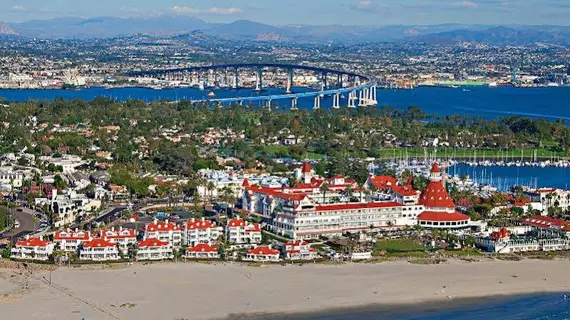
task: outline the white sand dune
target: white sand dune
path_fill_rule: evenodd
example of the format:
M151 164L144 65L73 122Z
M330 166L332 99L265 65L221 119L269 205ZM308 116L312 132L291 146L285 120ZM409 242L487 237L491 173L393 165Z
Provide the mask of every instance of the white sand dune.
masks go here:
M83 270L61 268L52 273L53 287L38 280L39 288L16 300L0 300L0 314L2 319L42 319L73 320L140 319L159 320L223 318L231 314L275 312L300 312L374 304L416 303L431 300L446 300L467 297L479 297L491 295L528 293L550 291L570 292L570 279L567 275L570 261L540 261L526 260L518 262L495 261L469 264L460 262L437 265L415 265L402 262L374 264L320 265L250 267L238 264L214 265L187 263L168 263L143 266L137 265L121 269ZM0 281L0 294L4 284Z

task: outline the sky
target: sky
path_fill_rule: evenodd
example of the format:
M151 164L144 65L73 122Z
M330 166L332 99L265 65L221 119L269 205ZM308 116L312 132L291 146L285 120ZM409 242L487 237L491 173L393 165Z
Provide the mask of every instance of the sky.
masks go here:
M19 22L37 19L50 19L60 17L90 17L107 16L128 17L168 15L194 16L210 22L228 22L245 19L275 25L326 25L330 24L351 25L433 24L452 23L475 24L535 24L570 25L570 0L94 0L0 0L0 21L11 22Z

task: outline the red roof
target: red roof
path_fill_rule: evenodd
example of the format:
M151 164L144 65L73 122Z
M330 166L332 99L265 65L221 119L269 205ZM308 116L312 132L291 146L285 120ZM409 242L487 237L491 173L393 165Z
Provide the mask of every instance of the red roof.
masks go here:
M54 233L54 238L53 236L54 241L63 240L77 240L88 241L90 238L90 233L89 231L79 230L75 231L75 230L68 229L66 230L58 231Z
M259 246L257 247L252 249L247 252L247 254L260 255L279 255L279 250L274 249L264 246Z
M506 238L510 236L510 232L505 228L501 228L500 231L496 232L494 232L491 234L491 238L496 239L502 239Z
M84 243L83 247L85 248L100 247L116 247L116 244L110 242L102 238L96 238L91 241Z
M186 228L192 230L196 229L203 230L213 228L217 228L216 224L210 220L200 219L196 219L192 219L187 221L186 224Z
M297 240L295 241L290 241L285 244L285 246L304 246L309 245L309 243L305 241L301 240Z
M310 173L311 171L311 167L309 163L308 162L304 162L302 169L302 173Z
M193 247L190 247L186 250L189 252L197 252L195 253L204 252L212 253L214 252L218 252L218 247L214 245L202 244L197 244L197 245Z
M243 180L242 187L246 187L246 188L250 186L249 182L247 178L246 178Z
M167 246L170 244L168 242L164 242L157 239L152 238L148 238L148 239L141 241L138 242L138 247L162 247Z
M379 189L386 189L396 185L397 184L397 180L393 177L389 176L370 176L369 181L375 186Z
M465 221L471 219L466 215L455 211L451 213L443 211L424 211L416 218L420 221L425 221L446 222L461 221Z
M402 205L396 202L372 202L370 203L344 203L327 205L327 204L323 205L319 205L315 207L315 211L323 211L344 210L351 210L371 208L380 208L397 207L401 207Z
M551 229L559 229L565 231L570 231L570 222L546 216L533 216L535 217L519 220L523 223L537 227Z
M240 218L235 218L230 220L229 219L228 224L227 223L228 228L233 228L240 227L245 228L245 232L261 232L261 229L259 224L255 223L251 223L244 220Z
M16 242L16 247L44 247L48 245L49 243L48 241L40 239L41 238L32 238L28 239Z
M433 163L431 170L431 173L440 173L441 171L437 163Z
M409 196L413 196L417 195L417 190L414 189L411 185L407 185L403 186L395 185L396 186L392 186L392 190L397 194L404 197Z
M118 229L114 229L100 230L99 233L99 237L110 239L134 238L136 238L136 235L135 230L126 228L120 228Z
M168 222L164 222L156 221L158 222L153 222L146 225L146 232L168 231L174 231L181 230L181 226L174 224L176 223Z
M423 205L427 208L455 208L455 204L443 186L442 181L437 181L431 180L428 184L426 188L420 196L419 203Z

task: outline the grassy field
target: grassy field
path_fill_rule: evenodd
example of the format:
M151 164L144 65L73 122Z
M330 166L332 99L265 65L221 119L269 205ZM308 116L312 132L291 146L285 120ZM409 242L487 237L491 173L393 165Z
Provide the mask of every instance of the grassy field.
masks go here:
M374 255L379 255L385 251L389 256L426 256L425 249L421 244L416 241L409 239L397 239L395 240L384 240L378 241L374 247L373 252Z

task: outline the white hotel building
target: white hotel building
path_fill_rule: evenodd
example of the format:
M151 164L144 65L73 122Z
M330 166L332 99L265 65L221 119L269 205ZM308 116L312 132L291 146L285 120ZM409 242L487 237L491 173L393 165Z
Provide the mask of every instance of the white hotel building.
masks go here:
M59 245L59 249L68 252L78 252L80 245L93 239L89 231L74 229L76 230L68 229L64 230L55 232L53 237L54 243Z
M262 218L274 232L295 239L313 239L322 236L332 237L341 235L345 232L385 228L410 226L419 224L427 228L461 228L469 226L469 217L455 211L454 203L443 187L441 173L437 164L433 166L428 187L421 193L415 190L409 185L397 185L395 179L380 179L371 176L367 184L375 184L379 190L374 194L364 196L365 190L359 190L355 181L338 176L327 179L316 177L306 162L302 170L302 178L303 182L294 187L272 188L265 188L257 186L246 186L242 198L244 210ZM380 185L380 181L391 180L395 183ZM328 191L324 191L323 184L327 184Z

